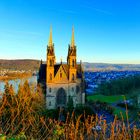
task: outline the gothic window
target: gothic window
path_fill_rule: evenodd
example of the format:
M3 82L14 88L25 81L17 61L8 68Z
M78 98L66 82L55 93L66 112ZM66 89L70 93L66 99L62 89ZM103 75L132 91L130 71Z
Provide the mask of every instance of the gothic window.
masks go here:
M76 89L76 93L79 93L80 89L80 88L77 84Z
M51 106L51 100L49 103L49 106Z
M62 73L60 71L60 78L62 78Z
M49 92L51 92L51 88L49 88Z
M74 87L72 87L72 92L74 92Z
M50 60L50 66L52 66L52 60Z
M72 74L72 79L74 82L75 79L74 74Z
M56 99L57 105L65 105L66 103L66 93L64 89L62 88L61 88L57 91L57 95Z
M72 64L73 68L74 67L74 63L75 63L73 59Z
M52 80L52 74L50 72L50 80Z

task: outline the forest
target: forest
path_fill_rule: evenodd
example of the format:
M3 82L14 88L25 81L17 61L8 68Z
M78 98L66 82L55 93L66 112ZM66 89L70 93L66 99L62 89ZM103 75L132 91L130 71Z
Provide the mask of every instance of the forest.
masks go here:
M112 80L112 81L101 84L98 89L97 92L103 95L126 95L136 93L132 91L134 91L140 89L140 76L135 75L137 76L132 76L124 78L123 78L116 80Z

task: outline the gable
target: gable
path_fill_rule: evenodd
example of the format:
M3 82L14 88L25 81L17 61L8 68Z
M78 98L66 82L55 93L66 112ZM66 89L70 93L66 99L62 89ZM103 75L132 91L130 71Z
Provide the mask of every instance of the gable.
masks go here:
M59 65L61 66L59 67L54 78L55 83L63 83L68 82L68 76L67 76L65 68L64 69L63 65Z

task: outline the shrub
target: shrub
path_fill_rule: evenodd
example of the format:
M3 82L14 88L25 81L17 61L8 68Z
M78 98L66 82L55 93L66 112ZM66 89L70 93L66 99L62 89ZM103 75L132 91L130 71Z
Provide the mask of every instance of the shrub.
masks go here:
M39 90L35 92L30 89L27 81L24 85L19 88L18 94L13 94L12 87L7 84L5 89L5 93L0 101L0 139L36 139L59 140L57 139L66 140L71 140L101 139L112 140L121 139L125 140L132 139L136 140L140 135L140 130L136 126L132 127L129 124L129 122L126 123L117 119L116 116L112 123L108 124L106 122L102 117L98 118L98 116L91 114L91 110L84 106L78 106L75 110L76 115L74 115L74 111L71 115L67 114L65 122L60 121L53 118L48 117L50 113L54 117L53 115L58 113L56 112L58 111L50 110L46 113L43 94L38 92ZM82 113L84 115L78 115ZM139 119L138 121L137 123L139 123Z

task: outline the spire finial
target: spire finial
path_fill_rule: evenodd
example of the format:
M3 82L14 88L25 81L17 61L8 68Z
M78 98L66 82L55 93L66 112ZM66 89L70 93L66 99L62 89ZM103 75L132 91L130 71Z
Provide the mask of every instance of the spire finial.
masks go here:
M49 46L52 46L53 45L52 36L52 26L50 26L50 31L49 42Z
M74 25L72 28L72 36L71 43L71 47L74 47L75 46L74 35Z
M82 60L80 60L80 65L82 65Z
M62 55L60 59L61 63L62 65Z
M41 60L41 66L42 64L42 58Z

